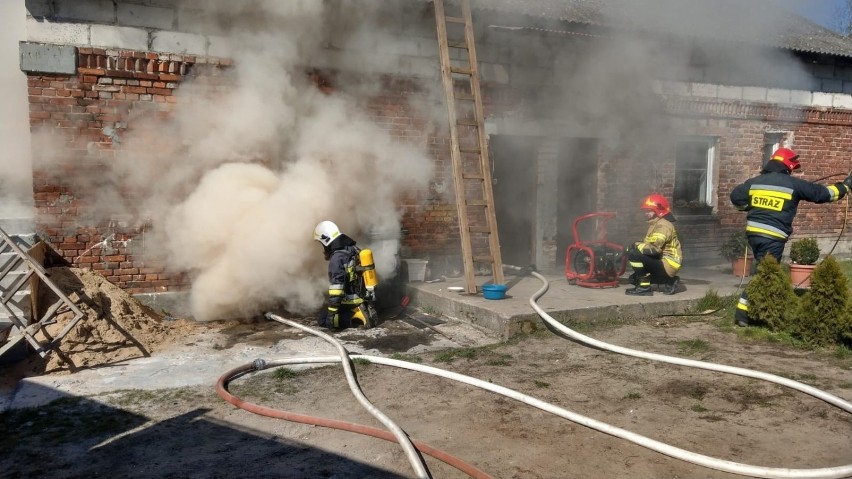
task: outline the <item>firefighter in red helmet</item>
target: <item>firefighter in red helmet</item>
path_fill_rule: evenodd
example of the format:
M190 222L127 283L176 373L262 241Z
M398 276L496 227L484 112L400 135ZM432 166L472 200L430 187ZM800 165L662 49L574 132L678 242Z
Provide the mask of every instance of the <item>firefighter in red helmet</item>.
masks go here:
M828 185L822 185L791 176L791 172L800 168L799 155L790 149L782 147L775 151L758 176L749 179L734 188L730 195L731 202L739 210L747 212L746 231L750 248L757 263L769 253L780 261L786 243L793 231L792 224L797 211L798 203L802 200L815 203L834 202L844 197L852 187L852 174L841 182ZM740 326L747 326L753 318L749 318L749 306L746 293L742 293L735 315L735 323Z
M629 295L646 296L653 295L652 283L658 284L665 295L670 295L676 293L680 278L676 274L681 267L682 257L682 251L676 230L672 222L676 221L670 210L668 202L664 196L654 193L645 198L640 207L644 211L649 227L645 237L641 242L637 242L627 248L627 259L634 271L631 277L631 282L636 286L624 292Z

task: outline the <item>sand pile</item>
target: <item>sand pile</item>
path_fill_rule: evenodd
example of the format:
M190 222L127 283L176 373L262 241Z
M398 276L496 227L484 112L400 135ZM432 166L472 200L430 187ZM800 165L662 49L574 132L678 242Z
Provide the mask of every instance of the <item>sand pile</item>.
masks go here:
M67 373L83 368L105 365L145 356L179 340L200 326L195 321L182 319L164 321L162 315L143 305L126 292L111 283L98 273L86 269L58 267L47 270L52 282L77 305L84 315L60 342L60 346L47 356L46 361L34 353L28 361L39 374ZM47 333L53 339L74 317L74 312L66 310L55 317L56 323L46 327ZM39 291L39 301L41 314L57 301L57 296L47 286L42 285ZM40 341L47 340L42 333L37 336Z

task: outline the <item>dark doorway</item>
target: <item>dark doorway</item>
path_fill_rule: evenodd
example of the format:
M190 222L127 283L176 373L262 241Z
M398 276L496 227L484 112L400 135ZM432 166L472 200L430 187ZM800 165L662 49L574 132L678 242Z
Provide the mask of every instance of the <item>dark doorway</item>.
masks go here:
M598 148L598 140L585 138L570 138L560 140L558 162L557 205L557 233L556 268L564 267L565 256L568 246L574 242L574 238L572 229L574 220L579 216L596 211L597 200ZM580 236L582 240L594 240L595 227L594 220L581 223Z
M503 263L512 265L523 266L534 264L533 245L536 191L537 156L540 139L536 137L507 135L490 135L489 148L493 171L495 208Z

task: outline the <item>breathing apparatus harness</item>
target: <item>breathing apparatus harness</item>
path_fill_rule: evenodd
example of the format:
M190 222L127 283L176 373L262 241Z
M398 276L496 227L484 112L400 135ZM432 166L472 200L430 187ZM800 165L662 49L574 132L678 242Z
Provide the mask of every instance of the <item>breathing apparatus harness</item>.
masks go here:
M378 281L372 251L366 248L362 249L355 246L355 252L347 263L345 272L348 283L354 290L346 294L342 303L353 306L353 314L352 318L362 323L365 328L371 328L375 326L378 319L378 315L373 304L376 298L375 291Z

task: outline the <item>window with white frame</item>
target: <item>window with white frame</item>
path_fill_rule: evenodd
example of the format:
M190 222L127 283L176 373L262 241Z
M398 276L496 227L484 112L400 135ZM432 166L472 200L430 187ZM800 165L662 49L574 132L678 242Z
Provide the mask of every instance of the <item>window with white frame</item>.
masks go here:
M682 213L706 214L713 209L715 192L713 181L713 175L716 152L716 146L718 141L716 137L686 137L677 141L675 161L675 176L673 198L673 206Z
M785 137L785 132L766 132L764 136L761 165L765 166L774 152L783 145L783 141Z

